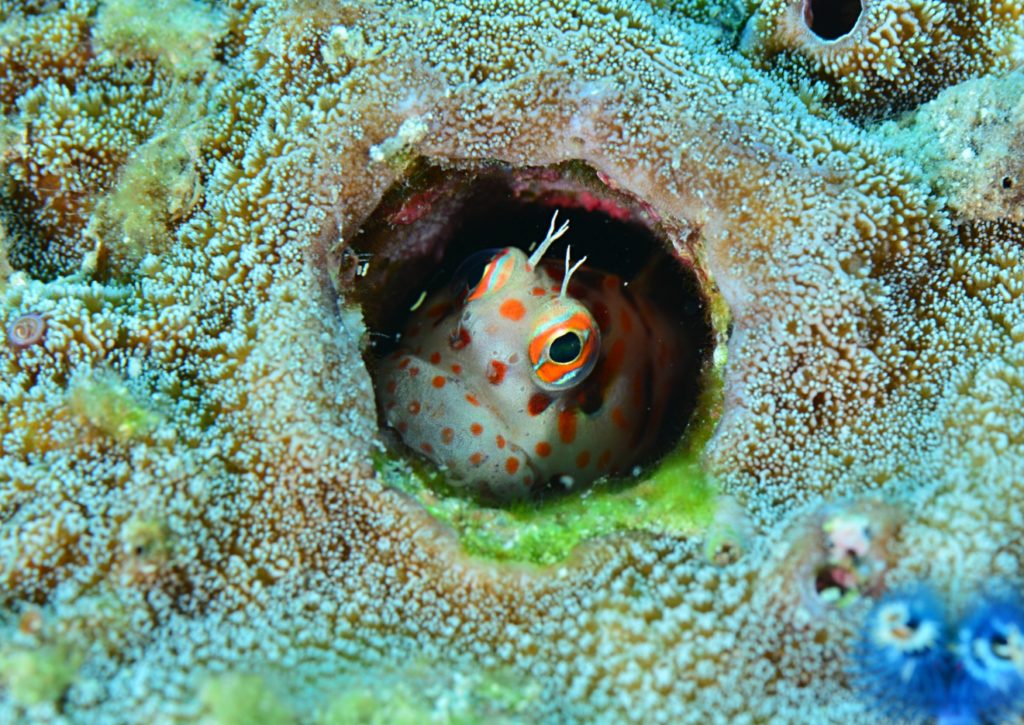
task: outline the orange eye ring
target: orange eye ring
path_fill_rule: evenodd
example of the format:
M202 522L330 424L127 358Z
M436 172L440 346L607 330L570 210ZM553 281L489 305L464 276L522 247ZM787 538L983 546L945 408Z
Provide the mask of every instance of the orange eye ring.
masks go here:
M535 327L529 343L528 350L536 381L541 388L551 391L564 390L582 382L595 367L600 349L600 333L593 316L582 305L559 301L543 314Z

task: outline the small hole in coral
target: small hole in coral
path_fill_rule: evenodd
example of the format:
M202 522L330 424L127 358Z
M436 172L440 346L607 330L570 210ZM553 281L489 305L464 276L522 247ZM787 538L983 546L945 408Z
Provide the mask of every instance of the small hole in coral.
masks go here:
M808 28L821 39L828 41L837 40L851 32L858 22L863 9L861 0L804 0L803 10L804 18Z
M833 604L839 602L851 592L857 592L857 584L856 575L847 568L829 564L820 568L817 572L815 578L815 590L822 600Z
M671 255L667 249L692 249L698 237L688 228L669 230L640 200L607 186L593 169L580 162L521 168L490 162L464 168L448 168L421 161L387 193L336 263L341 293L360 305L369 331L366 359L374 379L381 424L396 448L434 462L452 487L488 502L577 494L587 484L605 476L631 476L633 470L654 462L679 442L697 405L714 344L706 273L692 257ZM533 266L529 256L546 234L554 212L570 225ZM572 263L588 258L567 284L567 298L587 309L582 316L564 312L561 290L568 246ZM550 351L548 369L533 361L534 351ZM576 483L569 492L557 482L567 475Z
M1002 182L1002 189L1011 189L1013 186L1013 182L1012 178L1008 177L1003 177Z

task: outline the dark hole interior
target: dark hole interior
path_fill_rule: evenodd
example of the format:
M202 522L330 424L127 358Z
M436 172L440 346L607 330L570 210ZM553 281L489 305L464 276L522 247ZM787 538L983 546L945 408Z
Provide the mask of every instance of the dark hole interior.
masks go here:
M831 41L839 39L853 30L862 12L862 5L861 0L804 0L804 18L809 29L821 39Z
M1009 189L1013 187L1013 180L1009 177L1004 177L1002 180L1002 187L1005 189Z
M605 186L591 168L577 161L553 167L516 168L492 162L468 169L451 169L423 161L389 191L336 261L340 291L347 299L360 304L369 333L364 355L380 396L375 371L380 361L397 347L412 308L446 284L461 290L472 288L495 250L512 245L526 251L543 239L555 210L571 223L569 233L554 244L544 258L564 259L566 244L571 245L573 261L587 255L587 266L616 274L630 282L642 274L652 281L650 301L668 311L692 343L669 364L685 366L685 385L675 392L670 417L661 436L658 457L678 442L692 414L712 349L713 339L708 304L690 254L672 255L666 250L693 248L688 232L668 232L641 201ZM555 340L551 347L552 359L571 361L579 355L580 340L571 334ZM403 447L393 432L396 449Z
M847 583L836 576L838 572L836 567L830 565L819 568L815 577L815 591L819 594L829 590L837 590L841 596L846 594L850 589Z

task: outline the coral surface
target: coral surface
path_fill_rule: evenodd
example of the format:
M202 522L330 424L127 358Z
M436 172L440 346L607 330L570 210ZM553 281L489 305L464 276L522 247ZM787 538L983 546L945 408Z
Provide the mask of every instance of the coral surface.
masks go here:
M774 0L210 0L0 0L0 332L0 564L0 720L286 722L866 722L885 715L850 676L857 642L879 597L926 580L955 617L992 581L1019 592L1024 574L1024 248L1020 1L863 0L847 38L810 37L826 3ZM669 229L665 247L698 263L709 282L717 345L702 385L707 394L681 452L633 481L525 509L494 509L411 481L423 475L381 436L358 278L338 270L365 221L417 163L447 169L548 167L578 161Z

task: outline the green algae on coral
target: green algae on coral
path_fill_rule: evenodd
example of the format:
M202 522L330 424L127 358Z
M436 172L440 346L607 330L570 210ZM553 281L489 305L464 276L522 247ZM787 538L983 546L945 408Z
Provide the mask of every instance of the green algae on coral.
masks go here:
M201 699L208 721L213 725L247 725L251 723L261 723L261 725L288 725L297 721L295 716L277 697L264 678L253 674L230 673L211 677L207 682L201 693Z
M113 62L119 57L136 56L155 59L179 76L185 76L206 71L213 63L213 53L217 39L226 32L227 19L223 10L196 0L108 0L100 5L92 38L103 59Z
M10 649L0 652L0 680L13 699L25 706L29 707L46 703L54 703L59 699L75 678L82 658L73 654L65 647L54 645L45 645L34 649Z
M154 431L160 420L160 416L142 403L130 389L121 377L112 371L93 371L73 379L69 395L69 406L74 413L80 416L101 432L122 443L142 438Z
M524 715L541 694L537 682L513 676L503 671L479 671L467 674L453 673L438 677L426 663L415 661L401 671L361 679L330 701L316 721L317 725L418 725L429 722L445 723L449 725L475 725L482 722L491 725L510 725L523 722Z

